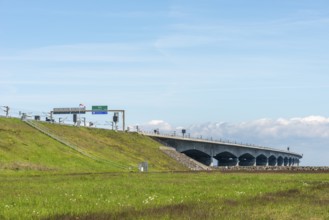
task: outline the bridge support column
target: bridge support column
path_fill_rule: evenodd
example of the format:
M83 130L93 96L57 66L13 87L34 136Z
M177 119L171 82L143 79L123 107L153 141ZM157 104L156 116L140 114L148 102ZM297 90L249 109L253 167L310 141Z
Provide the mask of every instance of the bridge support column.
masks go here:
M236 160L237 162L235 166L239 167L239 162L240 162L238 158Z
M218 167L218 160L213 157L211 157L211 161L210 166L214 167Z

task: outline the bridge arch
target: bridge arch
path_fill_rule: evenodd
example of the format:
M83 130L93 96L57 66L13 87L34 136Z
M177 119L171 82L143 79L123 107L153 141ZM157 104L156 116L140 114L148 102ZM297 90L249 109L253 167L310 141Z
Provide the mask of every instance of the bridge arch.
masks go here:
M223 151L225 152L222 152L218 154L214 157L218 162L218 166L236 166L238 162L238 160L237 156L236 156L232 153L227 151Z
M281 156L279 156L277 160L277 166L283 166L284 164L284 158Z
M256 160L254 156L248 153L246 153L242 155L239 158L239 166L254 166L255 164L255 160Z
M263 154L260 154L260 155L256 157L256 166L266 166L268 161L267 157Z
M187 150L180 153L183 153L189 157L190 157L199 162L208 166L210 166L212 162L212 160L211 156L201 151L194 149L190 149L192 150Z
M268 165L271 166L276 166L277 164L277 158L273 155L271 155L268 159Z
M288 157L284 157L284 161L283 165L286 166L290 165L289 164L289 160Z

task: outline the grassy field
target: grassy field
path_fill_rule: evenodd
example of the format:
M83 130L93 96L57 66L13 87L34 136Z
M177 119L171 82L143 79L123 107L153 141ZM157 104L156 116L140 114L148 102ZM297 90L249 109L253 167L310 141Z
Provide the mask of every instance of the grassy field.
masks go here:
M261 174L233 173L225 174L218 172L187 172L186 169L159 151L159 143L138 134L114 132L106 130L93 129L44 124L53 133L63 138L88 153L103 160L97 161L89 158L41 133L17 119L10 119L0 118L0 219L138 219L329 219L329 174L281 174L267 173ZM149 161L151 173L135 173L137 164L142 161Z
M18 176L0 175L0 219L216 219L329 219L329 174L225 174L212 172L210 173L150 173L146 174L132 173L118 173L79 175Z

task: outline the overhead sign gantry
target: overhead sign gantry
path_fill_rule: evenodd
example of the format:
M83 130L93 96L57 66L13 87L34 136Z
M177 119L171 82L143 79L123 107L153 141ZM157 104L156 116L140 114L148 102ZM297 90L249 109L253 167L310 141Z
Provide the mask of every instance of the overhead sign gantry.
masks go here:
M104 106L92 106L92 108L91 110L87 110L85 106L81 107L65 108L53 108L53 111L50 112L50 117L52 121L53 115L54 114L85 114L89 112L90 112L97 115L100 114L108 114L108 112L121 113L122 113L122 130L125 131L125 110L110 110L109 111L108 106L102 105Z

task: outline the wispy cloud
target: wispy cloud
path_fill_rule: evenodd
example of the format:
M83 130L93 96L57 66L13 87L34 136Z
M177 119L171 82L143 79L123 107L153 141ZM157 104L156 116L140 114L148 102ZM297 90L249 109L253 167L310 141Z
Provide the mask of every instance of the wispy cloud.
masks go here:
M166 36L158 39L155 43L155 47L158 48L182 48L193 47L197 46L208 45L212 43L218 42L221 40L220 39L203 35L197 34L199 35L190 35L178 34L176 35Z
M235 20L216 20L216 21L204 19L199 20L195 19L185 19L185 21L174 23L169 26L165 35L159 37L155 44L160 49L169 49L210 45L216 47L223 45L228 45L232 48L253 48L257 47L276 48L292 48L297 49L302 46L311 48L310 43L304 40L300 40L301 36L299 34L301 30L317 30L321 31L329 25L329 17L327 16L308 11L306 12L302 11L297 13L292 14L270 19L264 19L263 21L243 20L233 21ZM189 17L194 18L192 13Z
M152 53L152 49L146 44L127 44L96 44L92 43L90 44L57 45L19 51L14 54L10 55L0 55L0 61L32 61L65 62L147 62L160 60L157 54Z

